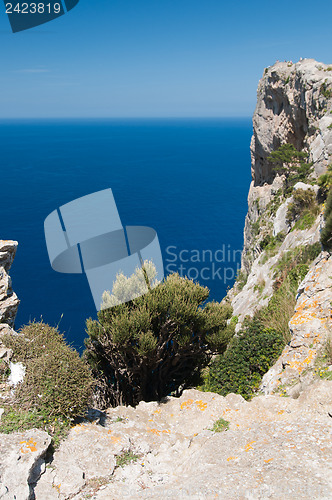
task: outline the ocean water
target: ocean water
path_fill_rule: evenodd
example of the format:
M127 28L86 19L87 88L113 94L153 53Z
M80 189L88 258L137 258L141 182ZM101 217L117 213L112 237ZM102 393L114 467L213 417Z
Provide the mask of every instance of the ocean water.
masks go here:
M242 248L244 219L247 209L247 194L250 182L250 156L249 149L252 125L249 119L159 120L0 121L1 150L1 198L0 239L16 239L20 244L10 273L14 289L21 301L16 322L16 328L34 319L41 319L59 328L76 348L81 349L85 336L85 319L97 315L85 275L69 275L56 273L50 266L45 243L43 224L47 215L60 206L79 197L111 187L123 225L145 225L157 230L163 255L166 274L175 270L210 288L210 298L220 301L233 283Z

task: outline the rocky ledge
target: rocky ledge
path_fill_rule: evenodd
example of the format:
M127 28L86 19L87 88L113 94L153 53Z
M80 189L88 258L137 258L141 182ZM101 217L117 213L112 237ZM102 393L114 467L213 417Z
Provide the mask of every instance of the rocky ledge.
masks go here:
M169 398L163 403L141 403L136 407L118 407L105 412L90 412L90 419L72 428L68 437L54 454L52 461L46 464L44 459L49 441L44 432L36 431L1 437L1 498L28 500L97 500L181 498L194 499L254 499L281 498L285 500L297 498L327 500L332 497L332 381L318 380L304 391L298 399L278 396L258 396L248 403L239 395L230 394L226 397L194 390L185 391L180 398ZM229 428L220 432L213 431L214 423L222 418Z

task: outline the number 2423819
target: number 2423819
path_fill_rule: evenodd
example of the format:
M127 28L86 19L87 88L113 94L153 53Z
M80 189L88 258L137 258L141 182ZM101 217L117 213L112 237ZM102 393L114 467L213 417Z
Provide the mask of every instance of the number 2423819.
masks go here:
M6 3L6 13L9 14L15 13L24 14L35 14L37 13L42 14L46 13L51 14L59 14L61 10L61 3L50 4L52 3L45 4L47 3L19 3L15 4L11 3Z

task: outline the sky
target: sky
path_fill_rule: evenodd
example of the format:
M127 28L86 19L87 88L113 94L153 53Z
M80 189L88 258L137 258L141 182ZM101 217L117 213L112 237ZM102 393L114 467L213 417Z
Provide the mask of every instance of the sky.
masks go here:
M311 1L244 1L232 2L221 0L80 0L79 4L65 15L42 26L18 33L12 33L2 1L0 7L1 70L0 75L0 118L49 118L188 117L228 117L251 116L255 108L257 84L266 66L272 65L276 60L291 60L295 62L306 57L330 64L332 60L331 22L332 16L332 2L326 2L318 14Z

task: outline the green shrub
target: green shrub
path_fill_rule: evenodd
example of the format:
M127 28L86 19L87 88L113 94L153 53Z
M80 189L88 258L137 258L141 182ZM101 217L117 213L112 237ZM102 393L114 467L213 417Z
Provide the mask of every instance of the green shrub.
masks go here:
M89 368L76 351L67 345L58 330L42 322L33 322L21 329L18 335L6 335L3 340L6 346L12 349L15 362L22 362L26 368L26 372L23 382L16 387L13 406L8 408L4 417L1 421L1 429L8 428L19 430L32 426L53 427L56 421L56 426L67 427L74 418L84 414L92 396L93 379ZM57 429L61 434L61 429Z
M227 325L227 319L231 317L231 306L212 302L203 306L209 295L208 289L174 273L146 294L132 301L98 312L98 320L87 319L87 332L89 336L86 342L85 358L91 365L98 380L98 394L100 405L136 404L140 401L159 400L173 392L178 392L185 388L196 384L202 368L208 364L212 355L223 352L234 333L234 325Z
M324 96L325 98L330 99L328 98L332 97L332 89L328 87L327 80L325 82L321 84L320 90L320 94Z
M296 222L292 230L303 230L311 228L315 222L318 214L318 209L316 213L313 211L309 211L305 210L301 215L299 219Z
M325 201L329 190L332 186L332 164L330 164L327 169L327 172L323 174L318 178L317 182L320 188L319 191L319 197L321 201Z
M273 168L274 174L285 175L286 183L286 192L297 182L302 181L306 181L312 170L313 164L308 162L308 154L302 151L298 151L292 144L287 143L282 145L276 150L271 152L271 153L267 159L276 166Z
M257 390L261 381L262 377L279 356L284 346L284 343L282 335L271 329L264 327L260 321L254 318L245 323L242 330L237 336L232 339L226 352L213 360L207 373L204 378L204 390L209 391L216 392L224 396L231 392L241 394L245 399L250 399Z
M248 276L246 272L239 269L237 272L236 283L237 286L237 290L241 291L244 287L247 282Z
M332 248L332 188L330 188L326 201L325 206L324 219L325 217L325 225L321 232L321 236L320 238L322 245L325 250L331 250Z
M306 211L307 213L318 214L319 210L318 206L316 203L316 197L315 192L311 189L303 190L305 189L298 189L294 190L293 197L293 201L289 204L286 216L286 219L289 225L295 220L299 219L302 214Z

